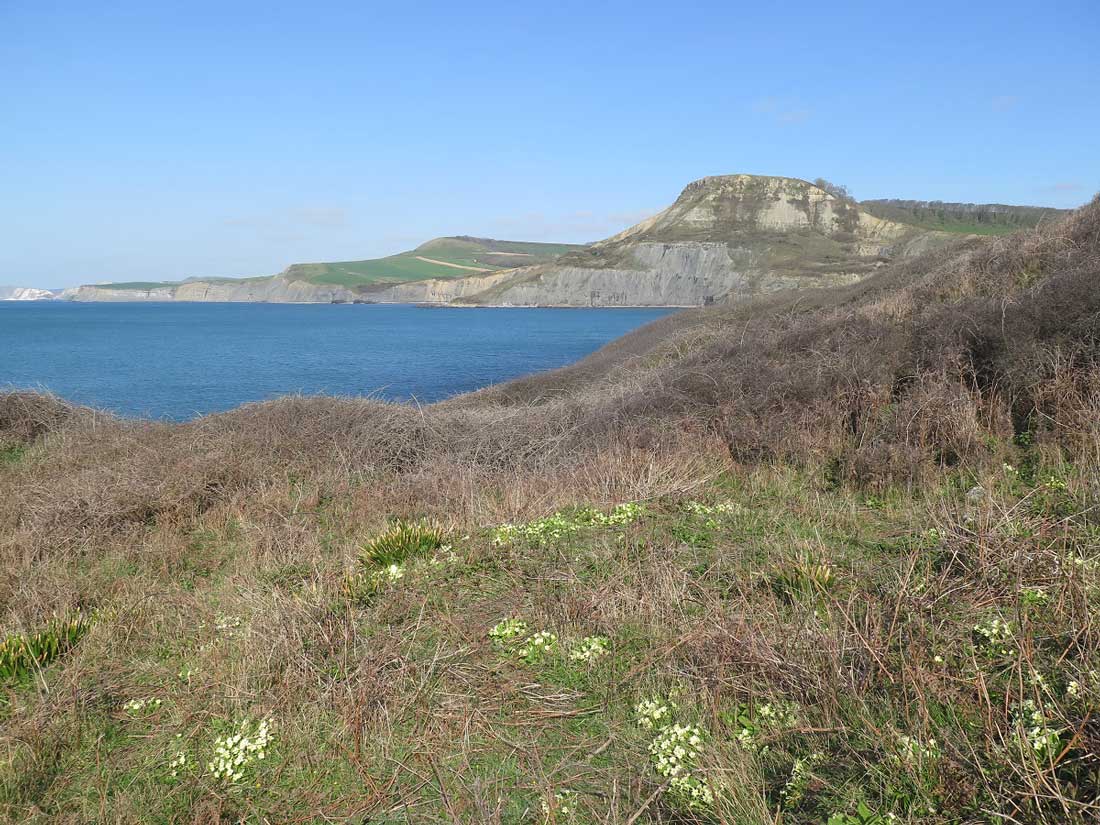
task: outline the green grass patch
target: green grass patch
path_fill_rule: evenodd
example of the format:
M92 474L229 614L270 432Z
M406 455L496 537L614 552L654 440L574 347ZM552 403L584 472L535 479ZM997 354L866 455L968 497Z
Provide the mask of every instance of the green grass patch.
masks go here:
M0 467L15 465L22 460L27 450L24 445L14 445L0 446Z
M296 264L288 269L286 276L312 283L342 286L351 288L438 278L452 278L485 274L502 269L529 265L547 261L568 251L580 248L576 245L497 241L486 239L440 238L429 242L414 250L383 258L355 261Z

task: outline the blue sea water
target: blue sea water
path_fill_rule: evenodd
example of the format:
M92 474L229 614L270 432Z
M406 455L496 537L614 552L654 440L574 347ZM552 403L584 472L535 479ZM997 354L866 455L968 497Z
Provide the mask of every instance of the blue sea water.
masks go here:
M126 415L181 420L291 393L347 395L430 402L519 376L572 363L611 340L669 311L661 309L530 309L524 308L428 309L405 305L216 304L127 304L51 302L0 302L0 389L25 388L48 390L66 399Z

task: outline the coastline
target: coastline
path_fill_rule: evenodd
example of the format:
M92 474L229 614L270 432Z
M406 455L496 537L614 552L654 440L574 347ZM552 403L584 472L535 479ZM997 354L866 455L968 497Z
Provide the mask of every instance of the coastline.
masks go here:
M701 304L625 304L603 305L555 304L469 304L434 302L390 301L331 301L327 302L315 301L203 301L181 300L83 301L65 299L43 299L34 301L28 300L7 300L0 303L25 304L50 304L54 303L69 304L154 305L180 304L193 305L293 305L328 306L410 306L426 309L594 309L601 310L624 309L663 309L672 310L700 308Z
M140 310L112 305L89 308L43 307L37 310L0 310L0 382L6 389L38 387L72 403L108 410L131 417L184 421L287 395L370 397L392 401L430 403L573 364L642 325L679 311L663 307L615 308L607 312L500 312L423 314L417 310L447 308L443 305L386 304L369 314L305 308L300 304L277 304L253 310L233 301L204 307L174 308L168 300ZM551 307L485 307L489 309L539 310ZM106 377L90 381L89 371Z

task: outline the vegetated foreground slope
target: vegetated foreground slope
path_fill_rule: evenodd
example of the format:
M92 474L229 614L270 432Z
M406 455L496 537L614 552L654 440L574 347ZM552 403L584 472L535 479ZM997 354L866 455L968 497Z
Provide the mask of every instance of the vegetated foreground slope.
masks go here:
M1 661L0 808L12 821L195 821L916 823L1096 821L1100 743L1100 525L1100 199L1057 224L905 260L841 290L806 290L666 317L571 367L418 410L371 401L289 398L179 425L120 421L37 395L0 395L0 620L11 637Z

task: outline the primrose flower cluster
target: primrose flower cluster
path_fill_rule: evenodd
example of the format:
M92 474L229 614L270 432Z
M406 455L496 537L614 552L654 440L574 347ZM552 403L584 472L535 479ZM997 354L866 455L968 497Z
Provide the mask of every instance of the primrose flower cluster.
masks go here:
M217 737L214 744L214 756L207 766L214 779L229 784L239 782L247 771L257 762L265 759L268 747L273 737L270 728L270 720L264 719L258 722L244 721L240 726L239 733Z
M669 780L668 792L675 795L690 807L710 807L714 802L713 795L705 779L693 772L703 744L703 735L699 726L691 725L672 724L662 728L651 742L649 749L656 772Z
M530 627L527 622L519 618L511 617L501 620L488 631L488 636L497 647L504 649L512 649L518 659L528 664L533 664L558 649L559 635L547 630L540 630L529 634ZM608 654L610 647L610 640L606 637L597 635L585 637L569 644L569 660L576 662L590 663Z
M545 655L555 650L557 646L558 636L552 632L544 631L538 631L524 641L517 652L518 659L532 665Z
M495 626L488 631L488 636L495 642L504 644L511 641L527 633L528 627L527 622L517 618L506 618L497 623Z
M169 762L170 774L173 778L177 777L181 771L186 769L188 762L188 757L185 751L179 750L176 754L174 758Z
M1087 697L1093 693L1100 689L1100 672L1094 670L1090 670L1078 679L1071 680L1067 683L1065 691L1066 698L1072 701L1077 701Z
M458 563L459 557L451 544L443 544L438 548L437 552L428 559L428 564L432 567L436 567ZM469 538L468 536L463 538Z
M590 507L572 512L561 511L547 517L523 524L506 523L498 526L492 533L492 542L496 545L506 545L521 539L534 544L546 543L565 537L585 527L621 526L631 523L645 513L644 507L636 503L625 503L613 508L608 514Z
M701 502L693 501L688 501L682 505L683 509L689 513L696 515L705 516L725 515L736 512L738 508L736 504L728 501L710 505Z
M673 722L672 716L677 707L674 702L651 698L640 701L634 708L637 724L643 729L657 731L648 748L654 769L658 775L668 779L667 792L689 808L709 808L714 804L713 794L705 778L699 775L697 762L704 744L704 733L698 726Z
M906 735L899 735L897 741L898 758L905 763L912 765L918 765L938 759L941 751L935 738L929 738L925 743L916 738Z
M574 646L570 653L570 660L581 662L591 662L609 653L609 640L602 636L590 636L584 638Z
M566 820L572 817L576 810L577 792L569 790L554 792L552 805L545 796L540 801L541 810L545 819L549 821L552 816L558 821Z
M774 734L793 729L798 725L801 708L797 703L786 701L776 701L761 704L756 707L755 713L750 715L747 711L737 715L738 729L734 737L743 749L763 754L768 752L769 746L760 742L761 734L768 733Z
M238 616L232 615L219 615L215 621L215 630L220 633L231 633L236 629L240 627L242 623L242 619Z
M1023 588L1020 593L1020 599L1023 604L1031 606L1042 606L1048 604L1051 598L1050 594L1047 590L1037 587Z
M647 730L661 729L669 723L672 713L676 708L676 704L670 701L666 703L656 699L643 699L635 708L635 714L638 725Z
M1031 699L1027 699L1015 706L1013 722L1020 731L1021 736L1038 758L1048 759L1056 756L1061 744L1061 731L1051 726L1042 706Z
M1009 656L1015 654L1014 639L1014 632L1011 624L997 616L979 622L972 628L979 637L979 646L989 655Z
M125 703L124 708L127 712L136 715L155 710L162 704L162 700L158 698L146 697L139 697L131 700Z
M404 566L397 563L392 563L380 570L374 574L380 579L387 582L392 583L399 581L405 574Z

